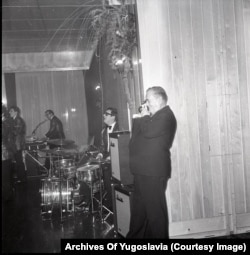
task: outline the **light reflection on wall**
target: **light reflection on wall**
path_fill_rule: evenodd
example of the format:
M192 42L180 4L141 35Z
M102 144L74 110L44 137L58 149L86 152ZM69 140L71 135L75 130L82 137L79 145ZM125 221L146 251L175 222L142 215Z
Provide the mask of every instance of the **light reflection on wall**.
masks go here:
M67 123L69 119L69 113L67 109L66 112L62 115L65 117L66 121Z
M6 105L7 107L7 99L6 94L5 81L4 74L2 74L2 104Z

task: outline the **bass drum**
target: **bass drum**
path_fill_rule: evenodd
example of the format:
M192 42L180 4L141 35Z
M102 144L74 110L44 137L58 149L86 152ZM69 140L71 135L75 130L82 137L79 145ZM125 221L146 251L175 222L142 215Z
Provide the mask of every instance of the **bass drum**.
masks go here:
M41 191L40 189L41 197L41 202L42 214L47 213L53 213L53 211L58 209L62 209L63 212L68 212L72 211L73 204L72 201L72 196L73 186L72 182L58 179L59 178L47 178L41 180Z

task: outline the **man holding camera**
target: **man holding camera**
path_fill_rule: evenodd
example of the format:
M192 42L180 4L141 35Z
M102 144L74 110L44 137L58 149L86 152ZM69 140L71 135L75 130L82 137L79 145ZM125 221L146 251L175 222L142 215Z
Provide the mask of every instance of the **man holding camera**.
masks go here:
M139 238L169 238L168 224L168 216L166 199L165 194L168 180L171 176L171 162L170 151L175 135L177 124L176 119L171 109L167 104L167 95L165 91L162 87L150 87L146 93L146 102L141 109L141 117L134 120L131 139L129 144L130 154L130 169L134 177L134 182L135 188L132 203L132 207L130 227L127 237L132 239Z

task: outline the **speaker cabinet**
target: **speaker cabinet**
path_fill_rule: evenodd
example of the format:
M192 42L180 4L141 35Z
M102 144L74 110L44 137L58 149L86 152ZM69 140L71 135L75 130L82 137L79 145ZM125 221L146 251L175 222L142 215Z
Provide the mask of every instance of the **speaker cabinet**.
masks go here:
M130 132L128 131L125 131L121 132L115 132L110 134L110 148L111 162L112 178L113 178L118 181L122 184L125 185L129 185L133 183L133 176L130 171L129 166L129 148Z
M133 185L125 186L118 185L112 184L113 193L113 197L114 219L114 226L115 232L121 235L121 236L126 237L127 234L129 230L131 211L131 205L133 197Z

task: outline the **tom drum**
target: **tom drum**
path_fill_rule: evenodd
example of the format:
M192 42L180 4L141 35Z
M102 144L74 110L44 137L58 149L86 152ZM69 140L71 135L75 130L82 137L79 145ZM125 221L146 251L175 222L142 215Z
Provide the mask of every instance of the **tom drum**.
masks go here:
M89 182L93 182L97 180L99 180L100 174L99 166L97 165L85 165L77 169L76 176L78 180L78 181Z
M60 159L62 160L58 160L54 161L54 165L56 169L60 168L64 168L68 167L75 166L75 161L72 159Z
M72 159L63 159L55 161L54 162L54 172L53 176L57 177L58 178L69 179L75 177L76 169L75 165L75 161Z
M76 173L76 167L74 166L70 166L68 167L62 168L58 171L61 171L61 176L65 179L70 179L75 177Z

